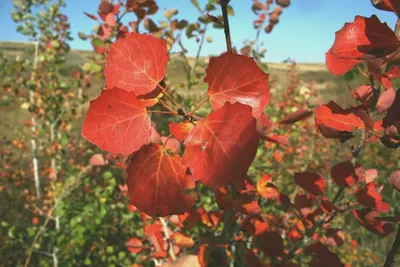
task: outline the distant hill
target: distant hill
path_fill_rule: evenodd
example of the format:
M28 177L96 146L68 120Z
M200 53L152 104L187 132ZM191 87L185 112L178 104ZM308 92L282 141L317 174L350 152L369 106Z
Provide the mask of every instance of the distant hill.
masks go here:
M0 41L0 49L11 60L15 59L16 56L31 57L33 56L34 44L25 42ZM67 57L66 65L70 67L75 67L85 62L86 59L91 56L93 52L88 50L71 50ZM324 63L299 63L298 65L300 72L319 71L327 71ZM287 70L287 63L268 63L269 68L272 70ZM193 57L189 57L189 61L193 61L195 59Z

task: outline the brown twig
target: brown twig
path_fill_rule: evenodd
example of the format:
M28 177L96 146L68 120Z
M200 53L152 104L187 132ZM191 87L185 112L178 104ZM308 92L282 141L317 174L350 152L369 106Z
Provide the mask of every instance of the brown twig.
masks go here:
M400 225L398 228L397 234L395 238L394 242L388 254L387 255L384 265L384 267L388 267L395 266L392 264L394 264L397 253L398 254L400 247Z
M189 114L191 115L197 110L203 106L210 98L209 96L205 99L192 110Z
M230 32L229 22L227 9L228 3L231 1L229 0L220 0L221 7L222 9L224 24L225 39L226 39L227 50L228 52L232 52L232 46Z

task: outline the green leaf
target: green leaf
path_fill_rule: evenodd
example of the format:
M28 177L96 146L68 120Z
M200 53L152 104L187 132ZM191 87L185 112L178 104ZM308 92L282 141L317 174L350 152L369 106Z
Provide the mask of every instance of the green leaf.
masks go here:
M228 15L234 16L235 14L234 10L233 10L232 6L228 5L227 7L227 11Z
M206 10L210 12L211 11L216 10L216 8L214 4L210 3L209 2L206 6Z
M108 180L109 179L113 177L113 174L109 171L105 171L102 176L103 178Z
M87 40L87 38L86 34L85 34L82 32L78 32L78 37L83 40Z
M106 251L108 254L112 254L114 251L113 247L111 246L107 246Z
M191 2L201 13L201 9L199 4L197 0L191 0Z
M92 45L96 47L98 47L102 46L103 42L102 40L96 37L97 38L93 38L92 41Z

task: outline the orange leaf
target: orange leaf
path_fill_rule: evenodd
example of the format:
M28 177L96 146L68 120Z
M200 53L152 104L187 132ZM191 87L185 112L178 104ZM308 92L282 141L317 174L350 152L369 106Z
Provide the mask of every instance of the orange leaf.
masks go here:
M317 108L315 121L321 132L325 137L330 138L330 135L325 135L321 128L322 124L328 130L343 132L352 132L358 129L365 129L365 125L363 121L359 117L352 113L348 111L343 109L335 103L331 101L328 105L323 105Z
M194 243L193 239L190 237L179 232L176 232L170 237L173 243L174 244L180 247L186 248L190 248L193 247Z
M147 144L151 129L151 121L146 109L143 105L136 97L134 93L115 88L115 89L102 91L99 97L90 102L90 106L85 119L82 130L82 135L91 142L95 144L100 148L111 153L116 154L120 153L127 156L141 148L145 144Z
M211 58L206 72L206 76L204 80L209 85L208 94L210 96L211 104L214 109L218 109L224 106L225 102L229 102L232 104L238 102L252 107L254 116L259 117L269 103L269 88L268 83L269 75L264 72L255 62L253 58L248 57L241 55L228 52L220 56Z
M260 195L262 197L268 199L274 199L278 197L279 196L279 192L277 188L269 182L273 181L272 180L272 178L269 174L265 174L257 183L257 191Z
M177 139L182 142L185 141L194 127L195 125L189 121L187 120L181 123L170 123L169 126L170 133L174 135L176 139Z
M222 108L210 113L206 119L198 123L191 132L185 142L186 149L182 159L183 164L188 165L193 176L196 181L201 181L206 185L215 190L222 186L227 186L230 182L239 181L247 174L248 169L254 158L258 147L259 139L256 127L256 121L252 115L250 107L239 103L232 104L226 103Z
M194 203L194 198L188 195L185 191L194 187L194 182L186 174L186 167L181 164L181 160L178 155L170 155L168 151L163 146L156 144L151 144L144 147L132 157L131 161L128 167L128 173L127 182L128 190L132 204L140 210L153 217L158 217L173 214L181 214L190 209Z
M312 194L318 195L323 193L325 188L324 178L318 174L313 172L297 172L299 173L295 173L295 183L301 187L306 191Z
M125 90L134 92L137 96L149 93L155 89L160 81L164 78L169 57L167 54L167 45L166 41L157 38L151 35L140 34L132 32L126 37L118 40L112 44L106 60L106 67L104 71L106 79L106 84L107 88L117 87Z
M358 59L364 59L374 57L381 57L392 53L399 48L399 43L395 34L386 23L381 23L376 15L373 15L369 18L360 16L356 16L354 22L345 24L342 29L336 32L336 36L334 44L332 48L332 53L336 56L341 58Z

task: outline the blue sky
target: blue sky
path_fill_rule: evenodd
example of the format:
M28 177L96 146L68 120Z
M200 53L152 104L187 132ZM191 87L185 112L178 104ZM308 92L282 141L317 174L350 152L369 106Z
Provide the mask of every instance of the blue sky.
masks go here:
M267 62L279 62L289 57L295 58L299 62L324 62L325 54L334 41L334 33L342 27L345 22L349 22L354 20L355 15L370 16L375 13L382 21L386 22L393 28L397 19L393 13L377 10L371 5L370 0L292 0L291 6L285 10L278 25L271 34L262 34L260 39L267 49ZM88 33L97 23L84 15L84 11L89 13L96 14L98 4L101 0L66 0L67 6L63 12L69 16L72 34L75 39L70 46L75 49L92 49L89 42L80 40L77 36L77 32L80 31ZM234 45L241 48L245 39L254 39L256 33L252 26L252 21L256 18L251 10L252 0L232 0L231 4L236 12L235 16L230 18L232 40ZM16 27L9 14L12 9L12 0L0 0L0 40L26 41L26 38L15 31ZM178 17L188 19L197 18L197 10L191 5L190 0L158 0L161 11L159 16L155 17L156 21L161 19L162 11L166 8L178 7L179 11ZM212 29L209 36L213 37L214 43L204 45L202 55L218 54L224 51L225 43L223 31ZM194 55L197 50L195 42L188 41L186 45L190 55ZM126 15L128 22L130 17L133 21L134 15ZM199 0L200 3L204 3L208 0ZM216 14L215 10L212 14Z

